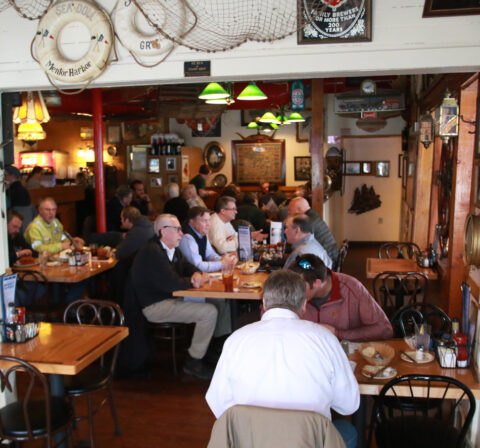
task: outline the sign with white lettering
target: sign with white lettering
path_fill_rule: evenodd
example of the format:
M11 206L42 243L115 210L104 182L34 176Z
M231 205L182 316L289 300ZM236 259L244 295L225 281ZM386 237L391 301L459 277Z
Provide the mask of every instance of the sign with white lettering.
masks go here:
M371 0L321 0L322 6L318 6L319 1L315 2L311 0L296 0L300 3L299 26L297 38L299 44L337 43L361 41L371 41Z

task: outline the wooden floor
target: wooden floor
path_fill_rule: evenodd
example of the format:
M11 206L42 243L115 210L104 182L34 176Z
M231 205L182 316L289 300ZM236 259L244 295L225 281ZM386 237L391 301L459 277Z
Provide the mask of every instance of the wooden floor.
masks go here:
M153 369L151 378L147 380L115 380L115 389L117 404L122 431L122 436L115 436L112 420L107 406L96 416L95 427L97 447L113 448L150 447L173 448L203 448L207 446L214 418L204 398L208 387L207 382L182 375L178 378L173 377L168 347L164 345L159 351L159 359ZM365 273L365 258L377 256L378 247L354 247L349 250L344 266L344 272L356 277L371 290L371 280L367 281ZM88 439L88 429L85 423L81 424L74 434L75 442Z

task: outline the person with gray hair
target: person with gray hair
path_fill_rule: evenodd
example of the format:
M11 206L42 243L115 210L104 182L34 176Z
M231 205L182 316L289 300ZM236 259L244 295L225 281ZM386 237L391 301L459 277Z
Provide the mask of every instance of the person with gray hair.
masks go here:
M165 322L174 322L195 323L195 327L187 358L184 363L183 368L185 373L204 379L210 379L214 370L203 360L206 353L216 325L217 317L217 311L214 305L207 303L187 302L180 298L173 298L172 293L177 290L187 289L193 287L198 288L210 279L208 274L202 274L184 257L178 247L183 234L178 220L175 215L163 214L157 217L154 223L155 236L151 239L137 252L130 271L127 288L133 288L133 295L147 321L160 323ZM126 301L131 299L126 292Z
M284 267L286 269L290 267L294 263L297 256L306 253L317 255L330 270L332 267L332 261L325 249L314 237L312 223L309 217L303 214L297 214L288 216L284 223L284 229L286 240L292 247L292 251L285 262Z
M122 231L121 216L121 212L123 208L130 205L132 200L133 194L131 188L127 185L121 185L116 189L115 196L108 201L106 205L106 219L107 231L115 231L120 232Z
M315 411L331 419L331 409L342 415L352 414L358 409L360 401L358 385L346 355L336 337L324 326L300 319L306 305L306 282L297 274L284 269L271 273L263 286L263 306L265 311L260 321L243 327L233 333L226 341L206 396L207 402L217 419L229 408L237 404L250 405L281 409ZM333 420L334 424L342 436L348 448L356 446L357 433L353 425L344 420Z
M164 206L163 213L173 214L177 217L180 223L182 223L186 220L189 206L185 198L179 195L180 194L179 185L176 183L169 183L167 186L167 194L169 197Z
M208 237L212 245L220 255L230 252L235 252L238 247L238 240L237 235L231 223L235 219L237 212L236 201L233 197L227 196L223 196L218 198L215 205L215 213L211 216L210 227L208 234Z
M206 207L206 206L202 198L197 194L197 190L193 184L187 184L182 187L181 191L181 195L183 199L187 202L190 208L193 207L199 206L200 207Z

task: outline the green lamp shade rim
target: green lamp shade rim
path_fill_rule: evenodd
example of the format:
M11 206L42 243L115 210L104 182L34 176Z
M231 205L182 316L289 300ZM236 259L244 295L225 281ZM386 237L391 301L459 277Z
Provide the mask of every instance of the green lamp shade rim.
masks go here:
M278 124L280 123L277 119L274 114L270 112L266 112L260 119L259 121L262 123L271 123Z
M303 122L306 120L297 112L292 112L288 118L288 121L291 122Z
M205 100L211 100L224 98L228 98L230 95L220 84L212 82L207 85L200 94L198 98Z
M267 99L267 96L262 92L260 88L253 84L248 84L243 90L237 97L238 100L262 100Z
M248 122L247 128L254 129L255 129L259 127L258 123L257 123L253 121L252 120L249 124Z

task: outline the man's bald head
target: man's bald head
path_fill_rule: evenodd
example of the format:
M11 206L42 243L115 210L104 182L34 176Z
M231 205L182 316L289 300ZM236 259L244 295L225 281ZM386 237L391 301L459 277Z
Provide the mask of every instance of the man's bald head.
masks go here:
M288 205L288 215L299 214L305 214L310 208L310 206L308 202L305 198L301 197L292 198Z

